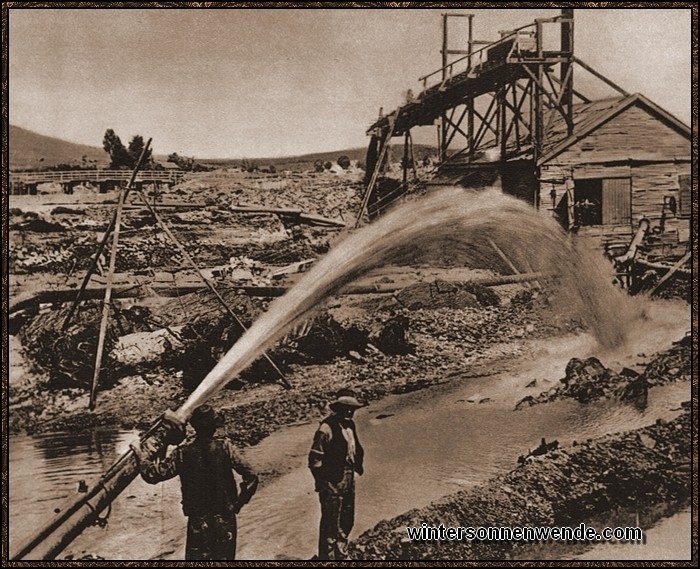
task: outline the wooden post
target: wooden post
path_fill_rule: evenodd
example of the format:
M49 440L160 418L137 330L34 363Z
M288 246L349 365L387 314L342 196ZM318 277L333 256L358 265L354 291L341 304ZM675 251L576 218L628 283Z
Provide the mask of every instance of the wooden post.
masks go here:
M542 152L544 133L544 125L543 121L544 117L543 86L543 76L544 70L542 61L543 55L543 28L541 19L536 19L536 41L538 62L536 65L536 85L533 86L534 102L534 120L535 124L533 141L534 161L536 166Z
M579 65L584 69L608 85L622 95L626 97L630 94L606 77L588 65L577 57L573 57L573 61Z
M113 278L116 265L116 260L122 212L125 198L128 190L124 189L120 193L116 214L115 229L114 227L112 246L106 284L102 315L98 339L95 365L89 400L89 408L91 411L95 409L97 388L101 367L102 359L111 303L111 297Z
M416 164L416 158L415 158L413 142L411 133L409 128L407 132L410 151L410 162L411 162L414 180L418 180L418 174Z
M408 185L408 179L409 157L409 143L410 131L406 130L404 137L404 147L403 162L402 166L403 174L402 183L405 190Z
M448 75L447 65L448 61L448 14L442 14L443 20L443 32L441 56L442 66L442 72L441 76L443 85L447 79ZM446 143L448 132L447 114L443 112L440 117L439 132L439 162L444 162L447 155L447 145Z
M396 116L389 115L388 119L389 125L381 139L380 143L381 147L379 154L378 160L362 201L354 227L358 228L361 222L363 214L367 206L372 191L378 179L381 168L386 155L389 144L388 143L392 136L396 120Z
M574 8L565 8L560 11L564 20L561 25L561 40L560 44L562 55L565 59L560 66L560 70L561 88L563 92L563 96L562 100L566 112L567 130L568 137L573 134L573 78L572 67L574 48Z

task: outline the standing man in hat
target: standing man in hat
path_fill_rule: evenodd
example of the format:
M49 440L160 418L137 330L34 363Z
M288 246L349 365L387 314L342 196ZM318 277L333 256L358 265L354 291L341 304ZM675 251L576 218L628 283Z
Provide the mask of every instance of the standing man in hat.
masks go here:
M351 390L343 389L330 405L332 413L322 421L315 434L308 460L308 464L315 481L315 489L319 494L321 513L318 558L324 560L342 560L348 557L348 537L354 523L355 491L354 473L363 474L363 449L358 438L353 417L355 410L363 406Z
M195 438L182 443L166 456L167 445L163 445L158 454L153 456L138 444L130 445L137 457L142 478L151 485L180 475L183 510L188 519L186 551L185 560L235 560L237 530L236 515L252 497L257 488L258 478L251 468L239 455L230 440L213 436L219 423L216 411L208 405L202 405L193 411L190 422L196 433ZM185 426L166 414L165 419L170 421L170 433L166 439L167 444L176 444L185 438ZM238 473L243 479L239 494L233 471Z

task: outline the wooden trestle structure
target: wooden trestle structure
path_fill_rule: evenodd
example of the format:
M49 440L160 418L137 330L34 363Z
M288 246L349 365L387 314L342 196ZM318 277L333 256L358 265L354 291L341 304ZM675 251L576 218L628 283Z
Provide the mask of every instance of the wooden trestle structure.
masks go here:
M405 189L408 169L413 162L407 157L411 128L437 124L439 167L444 170L457 161L462 165L478 161L486 150L493 151L501 163L525 155L537 165L542 157L549 132L555 122L565 121L568 136L574 134L573 106L578 102L589 103L591 99L574 89L574 69L577 65L625 97L628 93L574 55L574 22L573 9L567 8L559 16L539 19L516 30L501 32L501 38L494 42L473 40L473 14L443 14L442 68L420 78L422 92L391 112L378 118L366 132L371 136L367 162L366 194L357 222L359 226L366 208L377 185L384 162L382 158L393 137L404 137L407 149L403 163ZM450 17L468 17L468 41L466 50L448 49L448 22ZM396 190L389 197L379 196L378 210L387 207L402 192ZM546 49L555 34L559 36L559 49ZM449 56L462 55L450 62Z

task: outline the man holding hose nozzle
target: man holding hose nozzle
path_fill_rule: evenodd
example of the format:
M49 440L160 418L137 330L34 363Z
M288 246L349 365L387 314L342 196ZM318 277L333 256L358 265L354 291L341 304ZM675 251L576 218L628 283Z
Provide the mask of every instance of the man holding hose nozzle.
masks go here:
M194 410L189 421L196 433L195 438L180 444L185 439L185 426L172 415L166 413L163 419L167 431L164 442L160 449L143 449L139 443L130 445L138 460L141 477L151 485L180 475L183 510L188 519L186 560L235 560L237 530L236 515L253 496L257 488L258 478L251 468L239 455L230 440L213 436L219 423L216 411L208 405L202 405ZM235 470L243 479L239 494L234 475ZM166 455L167 445L178 445L174 450Z

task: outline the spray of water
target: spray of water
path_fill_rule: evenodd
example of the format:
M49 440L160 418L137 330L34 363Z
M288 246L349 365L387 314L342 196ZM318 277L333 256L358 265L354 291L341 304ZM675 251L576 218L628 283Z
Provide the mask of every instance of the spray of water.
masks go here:
M276 300L209 373L177 413L185 421L191 412L242 371L301 320L306 318L330 296L348 283L374 268L400 259L425 257L439 252L441 257L452 256L462 264L502 266L503 261L496 252L496 247L508 256L509 261L523 272L535 271L556 274L556 303L582 320L605 348L618 345L624 341L624 322L629 320L624 301L594 260L594 255L562 230L553 219L537 212L524 202L492 189L475 192L454 188L430 194L423 199L402 204L374 223L350 235L337 245L322 259L284 296Z

